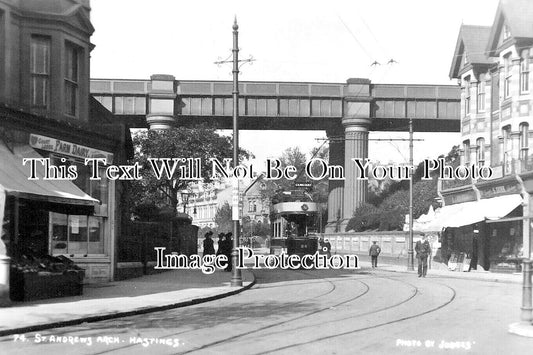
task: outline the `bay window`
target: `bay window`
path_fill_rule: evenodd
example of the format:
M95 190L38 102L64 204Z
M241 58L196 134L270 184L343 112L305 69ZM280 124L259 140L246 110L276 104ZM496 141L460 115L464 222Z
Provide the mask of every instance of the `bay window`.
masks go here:
M77 108L78 104L78 83L79 79L78 75L79 63L79 50L76 46L72 44L67 42L65 49L65 113L72 116L76 116L78 112Z
M32 107L45 110L49 109L50 61L50 38L42 36L32 36L30 44L30 98Z
M512 72L511 69L511 59L510 54L509 54L504 57L504 97L505 99L510 97L510 88Z
M521 51L520 70L520 93L528 93L529 91L529 49L525 49Z

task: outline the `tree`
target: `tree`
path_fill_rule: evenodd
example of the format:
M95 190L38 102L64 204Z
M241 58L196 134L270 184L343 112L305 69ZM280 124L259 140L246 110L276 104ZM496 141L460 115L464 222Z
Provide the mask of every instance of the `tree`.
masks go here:
M285 191L296 190L295 186L295 182L306 182L311 183L312 187L305 190L306 196L316 202L326 202L328 197L328 178L326 177L320 180L310 180L305 172L305 168L308 161L305 154L297 147L293 147L286 149L278 159L281 164L281 168L291 165L295 167L297 176L295 180L290 180L283 178L276 180L269 180L265 181L265 187L261 192L261 197L266 200L275 203L279 202L278 197ZM328 148L324 149L313 148L311 157L324 159L327 162L329 153ZM314 176L318 176L320 173L317 163L310 168L314 172Z
M384 186L383 190L371 183L373 179L369 179L369 203L363 205L357 209L347 225L346 231L352 230L359 231L372 229L387 230L397 230L402 229L405 219L405 215L409 213L409 180L397 181L392 181ZM418 164L413 175L413 218L415 219L427 212L430 206L439 207L435 199L437 196L437 185L438 177L436 172L431 174L432 179L428 180L422 180L423 172L423 162ZM438 158L444 158L446 163L456 167L459 163L459 146L453 146L446 156L442 155Z
M231 138L219 135L215 129L204 126L200 126L192 129L180 127L164 130L148 130L137 133L133 138L135 153L133 163L139 163L141 180L132 181L130 185L130 212L135 213L136 209L146 210L145 206L156 208L168 207L175 212L179 201L178 197L181 190L185 189L192 180L181 174L192 174L187 168L187 163L179 160L173 175L169 178L165 173L158 179L149 160L151 158L169 158L200 159L200 167L201 177L207 182L211 180L211 158L218 159L222 164L224 159L232 156L232 145ZM251 153L241 150L241 157L249 157ZM156 162L158 167L162 166L162 162ZM168 165L172 168L173 162Z
M357 209L353 216L349 221L346 227L346 231L352 230L358 232L373 229L378 229L380 222L380 215L381 211L375 206L369 203L364 203Z
M215 215L215 222L217 226L217 231L227 233L231 231L233 227L232 218L232 208L227 201L222 206L217 208Z

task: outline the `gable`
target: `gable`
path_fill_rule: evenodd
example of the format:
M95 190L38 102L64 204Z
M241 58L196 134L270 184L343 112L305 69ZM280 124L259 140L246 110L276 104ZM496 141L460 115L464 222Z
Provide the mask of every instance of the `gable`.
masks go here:
M79 5L72 8L72 10L67 13L66 22L82 31L90 34L94 33L95 30L91 23L88 15L83 9L81 5Z
M502 47L506 42L509 43L511 42L513 38L512 33L509 26L506 22L505 18L502 12L497 19L494 28L495 30L493 34L491 32L492 38L489 39L489 46L488 51L491 56L496 56L497 49Z
M533 9L533 1L529 0L501 0L498 7L491 31L487 47L487 51L490 56L498 56L498 51L501 47L514 42L519 39L533 39Z

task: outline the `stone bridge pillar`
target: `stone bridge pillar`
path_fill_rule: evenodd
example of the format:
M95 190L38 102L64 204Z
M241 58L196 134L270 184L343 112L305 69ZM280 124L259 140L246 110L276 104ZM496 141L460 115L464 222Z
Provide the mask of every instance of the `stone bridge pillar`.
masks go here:
M325 231L328 233L337 231L343 218L344 180L329 180L328 185L329 192L328 197L328 214L327 223ZM329 130L326 131L329 142L329 165L344 166L344 151L345 147L344 136L344 129L340 124L338 128Z
M354 79L348 79L344 94L344 108L342 122L344 128L345 146L344 160L345 174L342 221L340 227L340 231L344 232L349 219L353 216L355 209L367 200L368 181L360 179L355 161L351 160L355 158L364 159L368 158L368 141L369 127L371 122L370 115L370 80L356 78Z

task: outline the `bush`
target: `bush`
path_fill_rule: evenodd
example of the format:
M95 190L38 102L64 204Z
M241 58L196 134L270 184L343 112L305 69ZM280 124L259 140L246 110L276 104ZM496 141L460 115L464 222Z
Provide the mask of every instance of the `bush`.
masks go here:
M352 231L358 232L371 229L375 229L379 228L380 222L380 211L376 206L366 203L357 208L353 217L349 221L346 227L345 231Z

